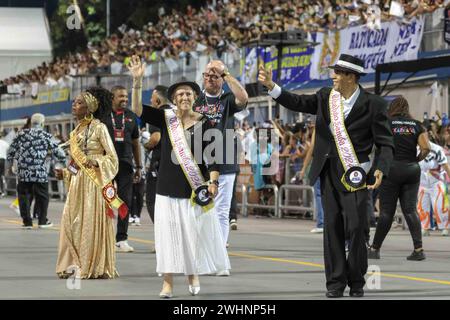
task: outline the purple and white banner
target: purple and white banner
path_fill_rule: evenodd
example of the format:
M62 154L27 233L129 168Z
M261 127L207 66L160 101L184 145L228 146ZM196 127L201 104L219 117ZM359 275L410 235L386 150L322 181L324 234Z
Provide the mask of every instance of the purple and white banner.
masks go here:
M387 22L383 22L378 30L370 29L364 25L356 26L334 32L322 33L317 33L316 40L320 44L316 46L311 60L310 79L329 79L329 71L328 66L334 64L342 53L349 54L360 58L365 61L365 71L372 74L378 64L391 62L413 60L417 59L424 28L424 18L420 17L411 20L406 23L395 21Z

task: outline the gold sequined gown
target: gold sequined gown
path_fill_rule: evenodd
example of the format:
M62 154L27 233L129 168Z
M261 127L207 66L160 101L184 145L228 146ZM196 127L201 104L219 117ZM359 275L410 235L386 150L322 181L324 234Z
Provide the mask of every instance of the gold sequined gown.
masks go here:
M68 170L64 168L64 177L68 193L61 221L60 237L56 273L61 277L66 277L70 267L75 266L79 268L81 279L96 278L115 278L118 274L115 265L115 236L113 226L113 221L106 213L106 203L102 195L102 191L81 169L75 176L70 174ZM101 182L104 186L113 179L118 171L118 158L106 126L98 120L94 119L91 123L88 130L84 128L79 130L75 129L70 135L77 134L78 145L84 150L87 146L86 154L89 158L97 160L99 167L96 171ZM85 141L86 133L88 137Z

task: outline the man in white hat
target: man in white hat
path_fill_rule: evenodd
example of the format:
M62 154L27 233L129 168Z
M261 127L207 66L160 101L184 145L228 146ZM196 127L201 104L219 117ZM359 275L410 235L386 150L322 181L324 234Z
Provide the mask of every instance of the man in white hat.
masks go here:
M378 188L393 158L393 139L386 114L387 102L381 98L365 91L358 83L360 76L364 74L364 61L350 55L342 54L336 64L330 67L334 72L332 76L333 88L322 88L314 95L296 95L283 90L273 82L271 69L267 70L261 65L259 71L259 81L269 90L269 94L279 103L290 110L318 115L316 121L316 137L312 164L309 176L311 186L320 177L324 215L324 254L327 292L326 296L330 298L341 298L345 289L349 285L351 298L364 296L365 275L368 266L364 232L367 225L367 205L368 189ZM380 152L379 160L374 163L371 171L369 155L375 143ZM345 240L349 240L349 249L348 258L346 257Z

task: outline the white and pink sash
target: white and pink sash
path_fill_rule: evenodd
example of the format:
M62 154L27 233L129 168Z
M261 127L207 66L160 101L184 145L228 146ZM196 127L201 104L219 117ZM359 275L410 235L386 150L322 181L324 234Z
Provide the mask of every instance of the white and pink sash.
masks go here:
M329 108L331 124L331 129L335 142L339 157L344 168L345 172L341 179L341 181L347 190L351 192L366 188L366 174L359 162L357 157L351 140L346 129L344 121L345 121L343 109L343 105L341 95L338 91L332 90L329 97Z
M192 189L191 203L201 205L204 211L207 211L213 207L213 202L208 197L206 183L202 173L191 151L191 149L184 134L184 130L181 122L176 115L174 111L170 109L164 110L166 123L170 139L174 152L186 178Z

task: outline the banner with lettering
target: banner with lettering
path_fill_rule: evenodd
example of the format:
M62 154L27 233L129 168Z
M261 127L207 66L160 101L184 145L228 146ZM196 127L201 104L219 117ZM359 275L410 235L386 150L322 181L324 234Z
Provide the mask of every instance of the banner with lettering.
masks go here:
M372 30L363 25L352 27L334 32L329 32L325 34L317 34L316 41L320 43L314 50L310 75L311 79L325 79L329 78L329 71L327 66L335 63L341 53L349 54L360 58L365 61L365 68L368 73L373 73L378 64L391 62L412 60L417 59L419 49L423 34L424 24L424 16L412 19L406 23L395 21L385 22L381 24L381 28L377 30Z
M273 79L276 79L278 83L284 86L290 83L301 83L310 80L309 76L310 72L311 59L314 49L313 47L302 48L296 47L287 47L283 48L280 74L279 78L277 73L278 63L278 50L273 47L255 47L253 48L247 48L245 57L243 63L243 67L241 75L241 82L244 84L253 83L257 82L257 75L258 65L260 61L264 62L266 68L272 67L273 73Z
M40 92L38 93L37 97L33 101L33 105L44 104L56 102L60 102L69 100L70 91L67 87L62 89L56 89L48 91Z

